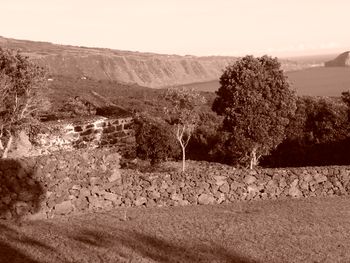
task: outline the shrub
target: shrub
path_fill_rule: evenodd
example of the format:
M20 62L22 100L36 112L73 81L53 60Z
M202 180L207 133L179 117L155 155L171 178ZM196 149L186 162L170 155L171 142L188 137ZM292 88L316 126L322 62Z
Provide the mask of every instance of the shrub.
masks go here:
M136 149L137 158L138 157L144 160L149 160L152 165L156 165L163 161L168 160L166 159L177 157L179 152L179 148L176 142L176 138L173 136L172 127L163 121L162 120L143 115L135 118L135 127Z

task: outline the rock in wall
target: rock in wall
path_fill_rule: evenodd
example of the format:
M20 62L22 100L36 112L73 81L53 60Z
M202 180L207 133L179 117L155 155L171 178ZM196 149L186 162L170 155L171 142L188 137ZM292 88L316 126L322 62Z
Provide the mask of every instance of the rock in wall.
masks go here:
M0 160L0 217L5 219L29 217L34 218L49 218L57 215L68 214L74 211L83 211L97 207L100 207L99 203L101 198L105 207L114 203L118 204L118 199L112 199L118 195L109 192L117 186L120 182L121 178L119 166L120 156L114 147L109 149L84 149L67 152L57 152L56 154L15 160L14 159Z
M102 149L79 150L71 152L63 152L38 158L29 158L17 161L11 160L0 160L0 217L7 219L19 216L30 218L50 218L61 215L121 207L143 207L215 204L266 199L300 198L342 195L350 195L350 166L312 167L276 169L257 169L253 170L239 169L224 165L204 162L189 168L186 173L174 171L150 173L143 173L133 170L119 170L119 162L120 156L113 148Z

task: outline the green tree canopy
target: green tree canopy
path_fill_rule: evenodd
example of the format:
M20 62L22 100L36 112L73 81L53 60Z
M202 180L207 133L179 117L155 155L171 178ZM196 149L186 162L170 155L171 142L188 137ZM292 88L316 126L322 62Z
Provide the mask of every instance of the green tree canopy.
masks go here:
M232 145L240 151L242 155L240 159L246 162L250 161L251 168L258 163L260 157L267 154L280 143L285 137L285 129L294 113L296 109L295 100L295 93L289 89L289 85L280 64L277 59L266 56L256 58L252 56L246 56L226 68L220 79L220 86L213 104L213 110L220 115L224 116L223 128L231 133Z

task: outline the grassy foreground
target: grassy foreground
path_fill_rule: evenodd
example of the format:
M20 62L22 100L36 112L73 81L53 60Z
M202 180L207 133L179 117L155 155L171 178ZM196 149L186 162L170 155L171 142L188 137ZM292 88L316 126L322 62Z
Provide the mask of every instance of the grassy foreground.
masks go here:
M317 198L298 200L287 200L240 202L225 205L160 208L123 208L110 211L65 217L44 221L36 221L26 222L21 226L0 222L0 262L136 262L350 262L350 197L334 197L332 198Z

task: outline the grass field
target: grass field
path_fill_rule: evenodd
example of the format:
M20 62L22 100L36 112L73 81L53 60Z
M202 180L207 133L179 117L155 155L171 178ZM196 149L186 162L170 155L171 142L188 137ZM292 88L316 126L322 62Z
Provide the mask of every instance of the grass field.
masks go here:
M0 262L27 262L31 263L54 262L218 262L350 262L350 197L334 197L332 198L314 198L299 200L286 200L243 202L222 205L161 208L120 208L108 212L80 215L51 220L26 222L21 226L16 226L9 223L0 223Z
M297 94L301 95L320 96L340 96L342 91L350 90L350 68L342 67L317 67L296 71L286 73L290 82L292 88L296 90ZM211 81L209 82L200 83L196 83L185 85L188 87L203 91L216 91L220 85L218 81Z

